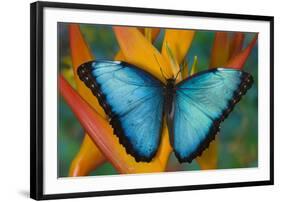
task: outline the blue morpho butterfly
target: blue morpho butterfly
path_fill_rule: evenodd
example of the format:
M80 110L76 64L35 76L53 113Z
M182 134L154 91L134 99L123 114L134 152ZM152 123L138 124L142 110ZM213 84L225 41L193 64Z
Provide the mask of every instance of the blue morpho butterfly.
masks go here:
M180 162L190 162L207 148L210 142L214 139L220 128L220 124L228 115L235 105L251 86L253 82L253 78L250 74L240 70L225 68L218 68L204 71L183 80L176 84L174 78L166 79L166 85L149 73L137 67L127 63L118 61L97 60L82 64L78 69L78 74L80 78L98 99L100 104L103 108L108 116L115 133L119 138L119 142L125 147L127 153L132 155L137 162L141 161L150 162L155 155L158 149L162 132L163 119L165 115L169 133L170 141L176 156Z

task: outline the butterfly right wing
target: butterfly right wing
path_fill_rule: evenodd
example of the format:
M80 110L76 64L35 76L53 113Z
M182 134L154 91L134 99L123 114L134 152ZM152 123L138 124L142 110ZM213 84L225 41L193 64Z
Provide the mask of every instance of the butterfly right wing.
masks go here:
M92 91L98 99L100 104L108 115L115 134L119 137L119 141L126 149L127 153L131 154L137 161L144 161L149 162L153 158L157 151L160 142L160 138L162 130L163 114L164 103L163 84L151 75L146 72L127 63L116 61L106 61L94 61L86 63L80 66L78 70L78 74L80 78Z
M215 138L215 136L219 130L220 124L228 115L236 104L251 86L253 81L252 76L248 73L238 70L226 68L218 68L216 69L208 70L192 76L176 85L176 93L174 103L174 116L173 127L170 133L171 137L170 139L177 157L182 162L190 162L196 157L201 154L204 149L208 146L211 140Z

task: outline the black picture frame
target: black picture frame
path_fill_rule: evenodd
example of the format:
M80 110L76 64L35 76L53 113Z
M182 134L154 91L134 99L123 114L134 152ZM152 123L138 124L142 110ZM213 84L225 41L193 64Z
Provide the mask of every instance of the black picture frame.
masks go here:
M247 15L205 12L201 12L177 10L158 9L110 6L53 2L36 2L31 4L30 9L31 13L30 22L30 40L31 52L30 54L31 68L30 74L31 78L30 82L31 86L30 109L31 109L30 114L31 119L30 128L30 197L37 200L69 198L112 195L130 194L145 193L178 191L206 189L253 186L264 185L273 185L274 181L274 119L274 79L274 17L270 16ZM110 11L118 11L134 13L162 14L167 15L192 16L245 20L266 21L270 23L270 110L270 180L262 181L232 183L210 184L186 186L166 187L161 187L138 189L88 192L84 192L61 194L60 193L47 195L43 193L43 130L44 126L43 121L43 107L44 103L43 90L43 31L44 33L43 26L44 20L43 9L48 8L76 9L87 10Z

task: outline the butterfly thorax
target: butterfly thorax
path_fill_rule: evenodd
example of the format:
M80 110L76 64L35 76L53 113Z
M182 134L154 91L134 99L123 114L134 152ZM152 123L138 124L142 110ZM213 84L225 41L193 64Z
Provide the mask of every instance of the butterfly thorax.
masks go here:
M167 83L165 87L165 104L166 108L165 111L167 115L171 113L172 112L172 108L175 92L175 79L167 79Z

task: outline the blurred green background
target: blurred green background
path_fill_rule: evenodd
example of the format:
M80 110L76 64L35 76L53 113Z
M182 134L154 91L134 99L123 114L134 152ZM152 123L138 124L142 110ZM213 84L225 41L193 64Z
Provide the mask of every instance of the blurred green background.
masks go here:
M251 53L243 69L252 74L254 78L254 84L228 117L221 125L221 131L219 135L218 169L237 168L256 167L258 162L258 64L258 44L256 44ZM58 126L58 177L66 177L72 160L79 150L84 135L83 130L75 117L61 96L59 96L58 104L59 108L58 115L59 119ZM97 59L105 59L112 60L119 49L116 39L112 30L111 26L97 25L80 24L80 28L87 43ZM215 32L211 31L196 31L194 39L186 58L190 68L192 64L194 56L198 56L198 71L207 69L209 65L212 46L214 38ZM59 72L63 74L73 86L75 89L72 72L72 68L69 45L69 38L68 34L67 23L59 23L58 28ZM173 153L169 160L167 171L196 170L200 169L195 160L190 164L188 163L179 164ZM117 174L114 168L108 163L107 162L89 175L108 175ZM154 44L160 51L162 45L164 30L161 31ZM244 43L244 47L248 44L253 37L255 33L245 33L246 35Z

